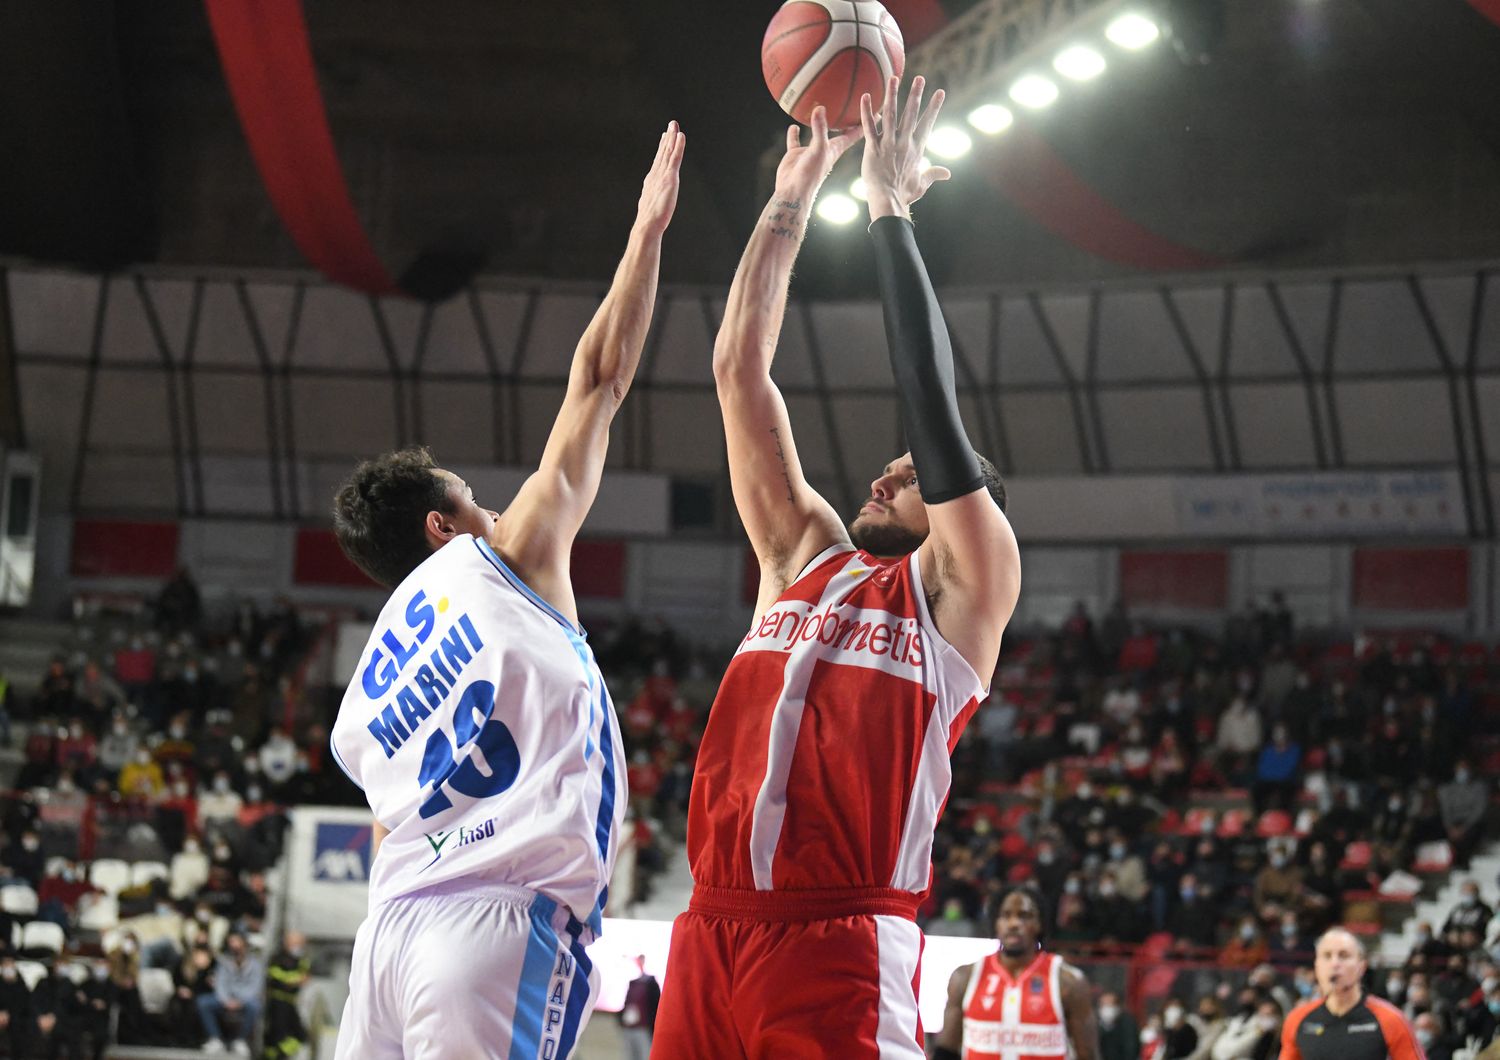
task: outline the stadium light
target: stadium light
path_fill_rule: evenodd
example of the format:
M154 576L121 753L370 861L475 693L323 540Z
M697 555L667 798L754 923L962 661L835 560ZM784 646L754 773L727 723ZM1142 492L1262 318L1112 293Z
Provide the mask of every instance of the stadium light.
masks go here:
M1138 13L1126 13L1110 22L1105 31L1106 37L1117 46L1127 50L1139 50L1155 42L1160 36L1160 30L1154 21Z
M971 137L957 126L945 125L933 130L928 141L928 149L937 157L947 160L958 159L969 153L973 145Z
M851 183L849 194L855 199L862 201L867 201L868 197L867 186L862 177L858 177Z
M1068 47L1059 53L1053 60L1053 67L1061 75L1075 81L1083 82L1091 80L1103 73L1106 68L1104 57L1094 48L1079 44Z
M967 119L969 124L978 131L987 135L996 135L1006 130L1013 124L1014 116L1010 109L1000 104L984 104L970 113Z
M834 193L820 198L816 208L818 216L824 220L836 224L843 225L851 222L859 215L859 207L853 199L845 195Z
M1049 106L1057 100L1059 93L1057 86L1052 80L1040 75L1030 74L1022 77L1012 84L1009 90L1010 97L1016 102L1031 109L1041 109Z

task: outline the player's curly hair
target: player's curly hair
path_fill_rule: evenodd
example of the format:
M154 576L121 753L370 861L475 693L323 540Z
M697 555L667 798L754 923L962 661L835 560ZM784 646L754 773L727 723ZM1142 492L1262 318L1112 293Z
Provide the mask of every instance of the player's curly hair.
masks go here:
M1031 902L1037 913L1039 924L1037 934L1038 942L1044 944L1048 934L1048 928L1051 921L1049 906L1040 889L1032 883L1014 883L1008 885L999 892L992 906L991 923L992 929L999 919L1000 911L1009 897L1014 894L1020 894Z
M335 496L333 513L336 537L346 556L375 581L392 590L432 553L423 527L429 511L451 512L453 508L446 484L434 473L437 466L429 450L423 446L397 450L360 463Z

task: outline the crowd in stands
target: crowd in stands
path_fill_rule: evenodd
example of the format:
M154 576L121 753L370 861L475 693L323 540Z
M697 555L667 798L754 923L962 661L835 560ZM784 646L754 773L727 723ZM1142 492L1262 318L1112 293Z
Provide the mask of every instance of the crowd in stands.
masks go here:
M181 1045L244 1053L262 1028L268 1056L296 1054L302 1031L292 999L309 972L302 938L290 934L279 948L267 935L267 872L280 856L287 804L349 802L358 795L327 759L327 729L301 699L293 674L310 643L310 633L291 605L280 601L264 613L246 601L218 621L206 617L194 582L185 570L169 581L151 607L130 618L81 614L31 702L10 701L25 757L0 810L0 941L12 944L0 957L0 1040L13 1056L102 1055L112 1033L123 1044Z

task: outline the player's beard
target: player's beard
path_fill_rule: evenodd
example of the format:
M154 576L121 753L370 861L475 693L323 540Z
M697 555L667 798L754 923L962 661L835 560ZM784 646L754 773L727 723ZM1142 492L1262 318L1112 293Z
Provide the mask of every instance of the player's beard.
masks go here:
M858 548L877 557L900 557L915 552L923 542L925 535L919 535L906 527L894 522L865 522L857 518L849 527L850 540Z

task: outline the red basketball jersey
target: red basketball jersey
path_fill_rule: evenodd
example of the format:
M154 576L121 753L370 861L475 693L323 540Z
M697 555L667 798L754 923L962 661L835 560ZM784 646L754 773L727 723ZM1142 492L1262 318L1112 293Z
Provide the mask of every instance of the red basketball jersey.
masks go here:
M1054 954L1042 953L1013 980L995 954L975 964L964 997L963 1060L1064 1060L1069 1052L1059 983L1063 962Z
M690 800L688 847L692 875L698 886L764 890L878 888L923 893L930 883L932 837L950 787L950 753L984 691L971 666L938 632L927 608L915 555L889 563L842 545L825 551L754 623L723 677L703 738Z

